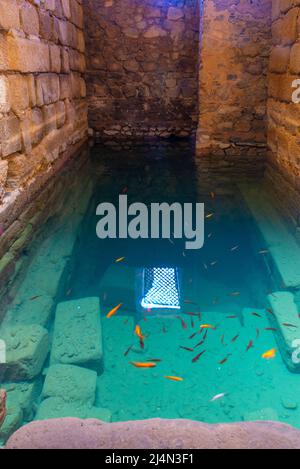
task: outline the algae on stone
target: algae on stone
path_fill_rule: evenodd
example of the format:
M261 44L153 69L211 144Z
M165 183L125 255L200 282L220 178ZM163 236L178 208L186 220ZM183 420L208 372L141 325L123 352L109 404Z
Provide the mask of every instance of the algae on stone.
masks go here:
M45 400L40 404L35 420L44 420L56 418L75 417L85 419L95 418L107 422L111 422L111 414L108 409L91 406L76 401L67 403L64 399L57 397L51 397Z
M72 365L67 365L57 364L51 366L48 370L44 384L42 395L44 399L52 397L61 398L67 402L82 402L90 405L94 404L96 392L97 378L97 372L84 368Z
M38 325L30 325L26 326L15 326L5 329L1 335L1 339L5 340L6 346L6 363L0 363L0 379L3 381L28 381L38 376L41 371L49 351L49 339L47 330Z
M99 298L93 297L69 301L58 304L56 311L52 348L50 360L50 364L70 364L82 366L93 369L100 372L102 368L102 340Z

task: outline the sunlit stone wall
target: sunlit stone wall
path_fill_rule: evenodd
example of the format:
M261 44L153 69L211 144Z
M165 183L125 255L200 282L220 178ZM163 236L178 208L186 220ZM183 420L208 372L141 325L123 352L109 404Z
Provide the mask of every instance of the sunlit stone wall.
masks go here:
M202 8L201 19L199 101L200 112L197 141L197 151L199 155L216 153L221 158L225 155L241 156L252 158L263 156L266 150L266 112L267 90L267 71L271 42L271 0L205 0L201 2Z
M84 7L87 50L87 83L90 125L103 139L112 140L122 137L126 139L153 136L167 137L171 135L188 136L194 133L197 127L198 87L199 0L83 0Z
M292 87L294 80L300 79L300 0L273 0L272 23L272 33L273 45L270 58L269 71L269 81L268 118L269 122L268 143L270 148L268 161L274 170L270 174L277 187L277 192L282 190L296 224L300 227L300 201L298 196L300 187L300 103L293 102L293 92L300 88L299 83L296 89ZM300 92L295 96L299 101Z
M72 151L73 145L84 139L87 133L86 104L85 100L86 90L83 75L85 67L82 0L0 0L0 196L1 210L0 217L4 216L3 211L14 201L14 209L18 204L16 200L20 194L26 197L37 189L52 172L58 161L63 159L68 151Z

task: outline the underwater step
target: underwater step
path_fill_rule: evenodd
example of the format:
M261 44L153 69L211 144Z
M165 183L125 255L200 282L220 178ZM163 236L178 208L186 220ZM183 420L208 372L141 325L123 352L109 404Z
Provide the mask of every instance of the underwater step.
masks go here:
M293 293L280 291L268 295L268 299L274 315L270 316L270 321L274 322L274 326L278 329L278 333L276 335L278 346L284 361L290 371L300 373L300 362L294 354L297 352L297 347L299 350L300 342L300 320L298 314L298 310L295 301Z
M285 286L289 288L297 288L300 284L300 248L295 239L288 230L279 214L270 202L266 198L265 194L250 186L240 184L239 187L255 220L262 235L278 271Z
M103 356L102 337L100 314L100 305L99 298L95 297L90 297L59 303L57 306L55 318L53 340L50 361L51 364L70 364L82 366L92 369L100 373L102 370L102 360Z
M98 419L105 422L111 422L111 413L108 409L104 408L96 407L88 405L84 403L78 402L67 402L63 399L58 397L52 397L54 398L49 398L43 401L39 407L36 415L35 420L46 420L56 418L72 417L76 418L87 419Z
M76 401L92 405L94 404L96 395L97 373L92 370L72 365L53 365L48 369L42 393L42 398L45 399L53 397L64 399L68 403Z
M49 339L47 330L40 326L35 324L26 326L13 326L5 329L1 335L1 339L6 343L6 358L5 363L0 363L0 382L7 381L25 381L30 380L38 376L41 371L49 351Z

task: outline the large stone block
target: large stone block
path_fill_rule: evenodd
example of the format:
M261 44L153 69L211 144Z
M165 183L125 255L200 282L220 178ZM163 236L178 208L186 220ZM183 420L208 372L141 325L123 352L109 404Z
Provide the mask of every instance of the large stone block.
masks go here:
M27 77L17 74L15 75L9 75L9 82L11 101L12 109L15 113L26 110L29 106L29 99L28 82Z
M97 378L97 372L84 368L72 365L52 365L49 369L47 373L42 393L44 399L52 397L60 398L67 402L81 402L86 404L93 405L95 401Z
M49 350L49 343L48 332L40 326L36 325L28 326L17 326L6 328L1 334L1 338L6 342L6 363L0 363L0 377L1 381L21 381L30 380L38 376L42 369Z
M11 107L10 95L9 90L9 82L7 77L3 75L0 75L0 113L7 113L10 111ZM1 69L1 64L0 67Z
M60 90L59 77L54 74L42 74L37 77L36 82L37 96L37 100L38 106L48 105L54 103L58 101L60 96Z
M8 65L11 70L19 71L24 73L43 72L48 72L50 69L50 63L49 46L36 38L27 39L16 34L10 34L7 39L8 43Z
M21 150L21 139L20 122L17 117L12 115L13 116L6 117L0 120L0 138L1 152L4 157Z
M300 45L299 43L295 43L292 47L291 49L290 56L290 72L295 74L299 74L300 72Z
M296 352L300 345L297 341L300 341L300 320L298 314L298 310L293 293L281 291L268 295L268 299L274 315L273 320L275 326L279 333L276 336L282 357L287 366L291 371L299 373L300 371L300 363L298 363L298 356L294 360L293 352Z
M20 14L22 28L25 33L29 35L33 35L38 36L39 34L39 16L36 7L27 1L24 1L21 3Z
M288 67L290 55L290 47L284 47L278 46L273 48L271 52L269 64L269 68L271 72L284 73L286 72Z
M98 419L105 422L111 422L111 413L108 409L90 406L78 402L66 403L64 399L52 397L45 400L41 403L38 409L35 420L44 420L68 417L87 419Z
M50 360L51 364L59 363L85 366L100 372L102 365L102 338L100 316L100 307L98 298L85 298L58 304L56 312L52 348Z
M0 29L8 30L12 28L15 29L19 29L20 27L19 12L18 6L16 0L1 0L0 5Z

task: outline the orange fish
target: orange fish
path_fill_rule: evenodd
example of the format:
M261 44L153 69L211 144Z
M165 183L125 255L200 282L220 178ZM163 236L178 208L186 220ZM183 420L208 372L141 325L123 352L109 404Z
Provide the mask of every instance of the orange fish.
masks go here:
M130 362L131 364L137 368L151 368L156 367L156 363L152 362Z
M205 218L208 219L212 218L214 215L214 213L210 213L208 214L207 214Z
M214 326L210 324L201 324L200 327L200 329L215 329L215 326Z
M273 359L276 355L276 350L277 349L273 348L271 349L266 352L262 354L262 358L267 359Z
M164 376L164 378L174 381L178 382L183 381L183 378L175 376Z
M141 329L139 325L136 325L135 328L135 334L140 338L138 339L144 340L145 336L142 334Z
M119 304L110 311L109 312L106 317L109 318L113 316L118 310L122 305L124 303L121 303Z

